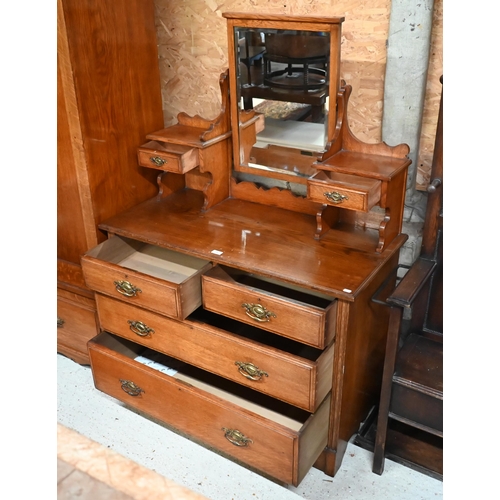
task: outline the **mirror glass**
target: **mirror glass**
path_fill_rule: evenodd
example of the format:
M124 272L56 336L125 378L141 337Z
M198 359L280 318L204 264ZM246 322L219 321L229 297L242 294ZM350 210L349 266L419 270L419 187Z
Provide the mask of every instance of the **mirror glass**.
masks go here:
M325 149L328 138L330 39L330 32L250 28L235 28L234 35L239 125L239 163L235 165L236 170L257 175L284 179L292 175L291 181L302 183L315 172L312 165Z

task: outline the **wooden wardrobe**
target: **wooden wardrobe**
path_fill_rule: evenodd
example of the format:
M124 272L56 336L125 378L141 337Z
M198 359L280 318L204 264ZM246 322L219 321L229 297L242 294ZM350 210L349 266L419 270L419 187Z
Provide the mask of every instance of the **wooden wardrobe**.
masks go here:
M81 255L105 239L104 233L98 229L98 223L153 196L157 191L156 172L138 167L136 147L143 141L147 132L163 127L163 118L153 0L58 0L57 23L57 214L57 284L57 344L59 352L83 364L89 363L86 342L99 331L94 295L85 285L80 264Z

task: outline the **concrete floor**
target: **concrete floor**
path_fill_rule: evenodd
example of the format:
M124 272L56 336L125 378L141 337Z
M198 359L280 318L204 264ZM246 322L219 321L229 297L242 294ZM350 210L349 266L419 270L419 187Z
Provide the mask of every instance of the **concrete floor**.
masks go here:
M169 430L160 423L145 417L126 407L120 402L95 389L90 368L78 364L59 354L57 359L58 397L57 403L58 423L101 445L105 449L110 450L174 483L213 500L282 500L304 498L310 500L343 499L426 500L443 498L443 483L387 459L384 474L379 476L371 472L372 453L349 443L340 471L333 479L313 467L297 488L276 483L232 462L209 450ZM74 463L79 463L77 446Z

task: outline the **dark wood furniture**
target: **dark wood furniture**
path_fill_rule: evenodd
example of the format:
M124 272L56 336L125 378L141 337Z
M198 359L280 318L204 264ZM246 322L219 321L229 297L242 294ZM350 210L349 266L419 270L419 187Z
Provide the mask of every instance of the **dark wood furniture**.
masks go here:
M106 219L98 227L110 237L81 257L87 286L95 292L101 332L88 344L95 387L234 460L282 482L297 485L313 465L332 477L339 470L348 442L379 397L389 314L387 306L372 303L372 295L397 269L400 248L408 238L401 231L408 147L361 143L348 131L347 102L351 90L338 76L341 19L227 13L230 43L238 44L232 28L265 26L281 29L329 30L335 70L330 84L335 100L329 144L321 154L304 156L302 163L309 175L300 179L305 192L299 196L287 189L264 188L257 182L238 179L232 147L251 149L259 128L266 123L262 116L238 108L236 47L232 46L229 71L221 75L221 114L212 120L180 114L175 125L148 133L145 143L138 142L138 162L147 171L157 173L157 195ZM288 148L278 148L285 162L293 156ZM274 179L288 178L282 168Z
M58 317L57 350L80 363L89 363L87 341L99 331L94 294L85 285L80 263L81 255L105 239L105 233L98 229L99 223L113 215L153 196L156 191L156 173L139 167L137 163L136 148L148 132L161 127L163 121L153 1L70 0L58 0L57 48L58 52L57 77L57 133L57 207L58 215L57 238L57 311Z
M443 149L442 140L443 123L442 98L437 129L430 187L421 255L410 268L396 288L386 300L390 308L390 316L383 381L376 430L373 465L373 471L379 474L383 473L385 456L427 472L433 476L442 478L443 428L443 207ZM391 429L391 422L397 422Z

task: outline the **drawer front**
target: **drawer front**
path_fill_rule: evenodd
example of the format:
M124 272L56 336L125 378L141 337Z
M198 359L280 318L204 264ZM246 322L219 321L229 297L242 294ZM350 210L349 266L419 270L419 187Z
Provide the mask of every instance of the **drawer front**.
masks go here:
M366 212L370 210L374 205L380 201L381 191L381 182L377 180L367 179L357 177L349 175L330 173L328 177L325 172L320 172L308 180L308 198L315 202L335 206L346 209Z
M179 286L138 273L115 265L84 257L81 261L87 286L97 292L103 293L124 301L174 317L180 317L180 293Z
M94 291L106 294L124 301L174 317L183 319L201 305L201 274L213 266L210 262L181 254L170 250L115 236L86 253L81 260L83 272L87 286Z
M333 340L335 327L336 301L334 300L325 308L316 307L273 294L236 282L221 267L215 267L202 277L202 289L203 305L206 309L283 336L322 349Z
M182 323L136 307L97 294L96 298L102 329L189 363L311 412L315 411L332 386L333 344L324 353L318 352L318 359L312 360L277 349L208 324L186 320Z
M296 429L290 428L263 415L254 413L240 406L235 399L221 393L214 394L177 378L157 371L134 360L130 354L122 354L102 341L103 336L111 337L104 333L89 343L92 371L96 388L129 405L152 416L233 458L287 483L297 484L325 446L328 423L328 397L316 414L310 417Z
M163 145L155 141L150 141L138 149L138 161L140 166L151 168L182 174L187 172L199 165L199 157L197 149L175 144L169 145Z
M89 362L87 347L87 342L99 332L95 304L93 300L70 293L64 293L64 295L59 294L57 301L57 318L58 322L57 331L57 348L59 352L69 357L79 363L88 364Z

